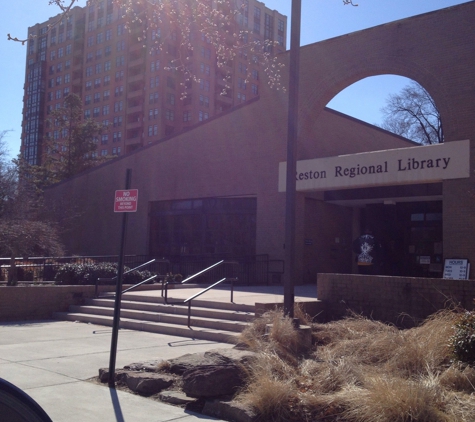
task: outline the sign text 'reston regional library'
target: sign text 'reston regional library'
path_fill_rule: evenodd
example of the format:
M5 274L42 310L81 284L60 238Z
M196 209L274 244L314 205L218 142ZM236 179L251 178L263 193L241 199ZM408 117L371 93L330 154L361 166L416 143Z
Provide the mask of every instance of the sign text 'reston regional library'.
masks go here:
M420 146L322 158L298 161L296 175L296 190L302 191L364 187L384 185L389 185L438 182L443 180L469 177L470 167L469 159L470 155L470 140L464 140L426 146ZM280 162L279 167L279 192L284 192L286 188L286 162Z

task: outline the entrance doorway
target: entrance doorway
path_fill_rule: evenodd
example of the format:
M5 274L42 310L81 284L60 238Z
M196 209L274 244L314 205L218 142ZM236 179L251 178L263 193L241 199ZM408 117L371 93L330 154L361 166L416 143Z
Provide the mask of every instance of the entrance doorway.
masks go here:
M382 252L380 274L396 276L433 277L441 277L443 266L442 201L428 201L426 202L406 202L387 204L368 204L361 211L360 232L369 227L373 232L374 236L382 243Z

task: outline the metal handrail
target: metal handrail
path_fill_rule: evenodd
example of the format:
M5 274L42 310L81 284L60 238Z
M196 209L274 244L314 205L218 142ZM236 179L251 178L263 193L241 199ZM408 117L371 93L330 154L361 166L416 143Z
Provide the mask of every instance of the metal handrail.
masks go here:
M223 264L237 264L237 262L235 261L227 261L223 259L223 260L220 261L188 277L179 284L183 284L189 281L209 271L210 270ZM168 281L164 283L163 279L162 281L162 287L161 296L165 298L164 299L165 303L168 303L168 284L170 284Z
M183 284L201 275L215 267L219 266L220 265L226 261L224 260L222 260L201 271L197 273L196 273L182 281L181 280L181 284Z
M95 295L97 298L98 292L98 285L100 281L112 281L118 278L117 274L116 276L115 276L111 278L98 278L96 279L95 290ZM153 259L125 272L122 274L124 275L137 270L138 269L151 264L152 263L156 261L156 259ZM143 281L127 289L127 291L128 291L144 283L144 281ZM157 275L153 277L154 278L158 277L158 275ZM148 279L146 280L149 281L152 277Z
M191 301L196 298L218 285L226 281L231 281L231 302L232 304L233 300L234 281L237 281L237 278L228 278L226 277L211 285L199 292L194 295L183 301L183 303L188 303L188 328L191 328Z

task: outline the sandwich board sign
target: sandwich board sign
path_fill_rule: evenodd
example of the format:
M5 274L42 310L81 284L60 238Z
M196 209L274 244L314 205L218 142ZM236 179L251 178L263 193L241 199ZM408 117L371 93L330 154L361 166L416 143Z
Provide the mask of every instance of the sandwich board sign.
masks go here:
M138 189L129 189L127 190L115 190L114 208L114 212L137 212L138 194Z

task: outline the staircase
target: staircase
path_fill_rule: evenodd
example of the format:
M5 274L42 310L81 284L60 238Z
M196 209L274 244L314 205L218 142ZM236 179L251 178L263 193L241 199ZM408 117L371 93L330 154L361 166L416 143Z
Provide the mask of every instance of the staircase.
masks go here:
M122 295L121 308L120 328L125 329L137 330L220 342L234 343L238 342L238 335L254 317L256 306L227 302L210 301L198 299L193 300L191 310L191 328L188 327L188 306L176 303L172 297L168 299L169 304L165 304L164 299L157 295L148 295L144 292L131 294L126 293ZM84 305L70 307L69 312L59 312L54 314L54 318L62 320L86 322L101 325L112 326L115 300L114 295L107 295L94 299L87 299Z

